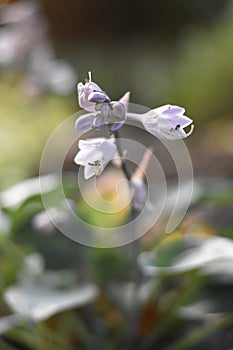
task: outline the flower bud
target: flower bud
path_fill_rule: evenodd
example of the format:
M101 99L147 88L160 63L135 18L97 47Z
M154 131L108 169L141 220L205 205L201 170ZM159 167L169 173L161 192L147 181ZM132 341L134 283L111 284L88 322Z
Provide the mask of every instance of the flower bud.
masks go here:
M121 127L122 127L125 122L126 118L129 100L130 94L128 91L119 101L115 101L111 102L111 106L112 112L111 110L111 115L108 121L108 130L110 134L116 131Z
M76 120L75 127L78 131L84 133L89 131L92 130L93 126L93 122L95 117L94 114L89 113L89 114L84 115L80 117Z
M132 204L133 208L139 211L142 210L145 205L147 199L148 193L147 185L145 183L142 179L138 179L138 180L133 182L132 185L132 192L133 190L132 199Z
M145 172L149 164L150 159L153 153L152 152L150 148L145 152L145 153L141 162L137 168L132 175L130 180L132 185L132 204L134 209L138 210L142 210L146 203L148 195L148 189L146 184L144 180L145 174Z
M88 72L89 78L86 82L85 85L81 82L77 85L78 98L80 107L88 111L93 112L95 111L96 104L101 103L107 102L108 104L110 101L110 99L105 92L103 92L101 88L95 83L91 81L91 72Z
M95 118L93 122L93 127L97 129L98 130L102 128L106 123L107 125L111 114L111 108L109 104L107 103L99 103L101 104L96 104L96 113L97 111Z
M88 101L95 103L101 103L108 102L106 103L110 102L110 99L104 92L100 91L95 91L91 93L88 96Z

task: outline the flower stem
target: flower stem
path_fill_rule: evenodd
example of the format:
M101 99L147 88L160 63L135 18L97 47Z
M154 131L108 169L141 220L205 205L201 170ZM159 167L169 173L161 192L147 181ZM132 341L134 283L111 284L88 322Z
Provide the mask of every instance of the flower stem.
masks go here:
M125 162L123 158L123 151L121 146L120 137L119 131L115 131L117 132L114 132L115 139L115 143L117 148L118 153L122 161L121 168L122 166L122 171L123 171L128 181L130 182L131 175L130 174L126 166Z
M131 310L128 316L127 323L127 331L125 339L125 345L127 350L135 349L135 342L137 334L138 322L139 324L140 309L138 297L138 290L140 286L141 282L141 275L137 261L137 258L140 252L140 240L136 237L132 231L132 238L133 236L132 243L129 245L130 249L130 254L132 258L132 279L134 283L134 288L132 297L131 302ZM116 143L118 153L122 161L121 166L123 172L126 178L129 182L130 189L132 188L131 179L131 175L126 166L125 162L123 158L123 151L121 146L120 137L119 131L114 132L115 140L115 145ZM139 213L140 212L131 205L131 210L129 216L129 220L132 221L136 218Z

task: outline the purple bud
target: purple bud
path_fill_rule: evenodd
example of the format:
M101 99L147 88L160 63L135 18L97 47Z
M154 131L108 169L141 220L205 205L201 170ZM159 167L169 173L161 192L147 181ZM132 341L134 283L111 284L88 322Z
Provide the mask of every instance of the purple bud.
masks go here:
M94 114L87 114L80 117L76 120L75 127L78 131L84 133L89 131L92 130L93 126L93 122L95 117Z
M109 103L110 101L110 99L104 92L100 91L95 91L91 93L88 96L88 101L95 103L107 103L105 102Z
M116 131L124 124L126 117L126 110L124 104L118 101L111 103L111 113L110 117L108 121L108 130L110 134Z
M96 105L96 116L93 123L93 127L99 130L100 129L106 124L108 124L108 121L110 117L111 113L111 108L109 104L107 103L101 103L97 104Z
M126 111L125 107L123 103L116 101L118 102L112 102L111 105L112 109L112 113L111 114L114 119L117 118L120 120L125 120L126 116Z
M78 98L80 107L88 111L93 112L95 111L96 104L101 103L109 103L110 99L102 90L97 84L91 81L91 72L88 72L89 76L89 77L84 86L80 81L77 86Z
M143 180L141 178L140 180L132 182L132 188L133 192L132 199L132 204L135 210L142 210L145 205L147 200L148 192L147 186Z
M132 203L133 207L137 210L142 210L146 203L148 195L148 188L144 180L145 175L145 171L147 170L150 160L150 159L153 154L151 148L148 148L145 153L142 160L139 165L134 172L131 177L132 191L133 189L132 198Z
M93 122L93 126L96 130L100 130L103 126L105 124L103 119L102 116L97 114L97 115L94 120Z

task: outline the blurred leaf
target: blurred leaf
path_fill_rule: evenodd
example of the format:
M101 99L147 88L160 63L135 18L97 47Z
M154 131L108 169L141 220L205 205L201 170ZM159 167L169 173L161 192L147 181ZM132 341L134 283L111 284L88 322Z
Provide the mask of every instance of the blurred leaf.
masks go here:
M18 276L19 280L18 284L10 287L4 292L4 298L6 302L13 311L20 314L24 317L37 321L46 319L55 314L62 311L87 304L94 300L98 294L98 289L94 284L88 283L77 286L77 282L74 273L71 271L47 271L43 272L45 266L43 257L36 253L35 253L25 257L22 268Z
M23 321L23 319L20 315L16 314L12 314L14 315L9 315L1 317L0 318L0 335L6 332L10 329L15 327Z
M42 176L28 179L21 182L4 191L0 195L0 200L2 204L2 207L6 208L10 208L17 209L26 201L31 197L33 197L42 193L44 194L52 191L57 188L58 184L58 178L54 175L46 175Z
M81 285L78 287L66 290L62 290L45 287L36 284L32 284L27 286L17 285L6 290L4 294L4 298L6 302L13 311L20 314L26 318L36 321L44 320L59 312L77 307L80 307L90 303L98 296L98 290L95 285L91 284Z
M206 268L210 264L226 261L226 263L231 264L233 259L233 242L227 238L215 237L205 238L205 239L186 237L178 241L160 245L152 252L148 253L144 252L139 255L138 262L144 274L148 276L154 276L166 274L181 273L195 269Z

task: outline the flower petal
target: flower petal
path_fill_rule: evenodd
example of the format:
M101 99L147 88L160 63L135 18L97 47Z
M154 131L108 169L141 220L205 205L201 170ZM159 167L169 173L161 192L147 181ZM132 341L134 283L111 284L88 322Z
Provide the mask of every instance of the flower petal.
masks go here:
M103 138L92 138L94 139L80 140L79 143L79 148L81 149L92 146L99 146L107 139Z
M108 142L111 140L106 140L101 146L103 153L103 160L107 162L111 160L114 156L116 152L116 145L111 141L112 142Z
M95 175L95 167L91 165L89 165L87 164L84 169L84 175L85 179L88 179Z
M87 111L91 112L95 112L95 103L91 102L89 102L87 98L83 92L82 94L78 96L79 106Z
M185 111L186 110L182 107L181 107L174 105L167 105L169 106L166 110L162 112L162 114L166 114L175 116L176 115L183 115Z
M88 96L88 101L95 103L103 103L110 102L110 98L103 92L97 91L93 91L95 92L91 92Z
M148 112L148 113L153 112L154 116L159 115L160 115L171 108L173 106L169 104L167 104L162 106L161 106L153 109Z
M80 81L77 86L78 99L80 107L88 111L92 112L96 111L95 110L96 101L90 101L88 98L90 94L94 93L98 93L104 95L105 95L105 100L108 98L110 102L110 99L108 97L97 84L91 81L87 81L84 86ZM92 98L94 99L93 95Z
M185 116L180 115L176 115L172 116L173 115L162 114L162 115L158 117L158 124L160 128L165 128L163 129L170 130L171 128L175 128L178 126L179 126L178 128L183 128L189 125L193 122L193 120Z
M89 131L92 130L93 121L95 116L93 115L95 114L87 114L85 115L80 117L76 120L75 127L77 130L84 133Z
M88 160L90 155L91 157L92 151L93 150L87 149L83 149L85 150L80 150L76 155L74 159L74 162L77 164L81 165L85 165L87 162L87 158Z
M91 148L86 148L82 150L79 151L75 157L74 160L76 164L85 165L89 163L93 163L98 160L100 161L102 158L102 153L98 146L98 148L90 147Z

